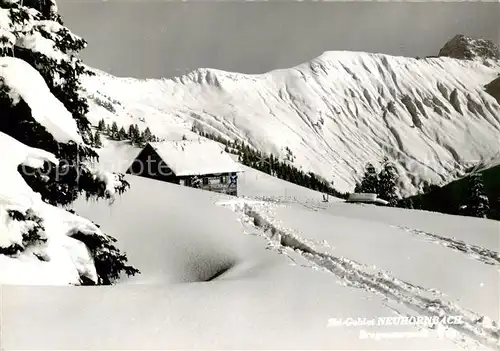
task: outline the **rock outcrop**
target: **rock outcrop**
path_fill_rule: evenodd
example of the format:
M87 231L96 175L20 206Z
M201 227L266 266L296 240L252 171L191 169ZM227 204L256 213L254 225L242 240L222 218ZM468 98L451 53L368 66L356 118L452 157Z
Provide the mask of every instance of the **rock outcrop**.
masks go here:
M500 105L500 76L485 86L487 92L495 98Z
M497 45L496 45L490 40L480 39L476 39L459 34L457 35L447 42L439 52L439 56L444 56L459 59L471 60L476 59L489 59L500 60L500 51Z

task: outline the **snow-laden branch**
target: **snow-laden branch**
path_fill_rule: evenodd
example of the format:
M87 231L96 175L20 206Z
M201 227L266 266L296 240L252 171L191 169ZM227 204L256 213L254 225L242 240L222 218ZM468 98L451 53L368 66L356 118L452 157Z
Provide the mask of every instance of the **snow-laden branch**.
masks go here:
M44 80L37 70L23 60L9 57L0 57L0 84L8 88L8 93L14 104L17 104L21 98L28 104L31 109L32 117L40 124L45 127L50 134L58 141L64 143L72 141L78 143L83 143L82 139L78 132L77 125L71 114L58 99L53 96ZM2 118L9 118L9 116L2 116Z
M1 132L0 133L0 148L5 151L0 152L0 163L2 167L0 174L0 205L6 203L15 203L25 207L29 207L38 202L41 202L40 195L34 192L26 183L17 169L18 165L24 165L35 168L41 168L44 162L58 163L55 156L46 151L29 147L21 143L15 139Z

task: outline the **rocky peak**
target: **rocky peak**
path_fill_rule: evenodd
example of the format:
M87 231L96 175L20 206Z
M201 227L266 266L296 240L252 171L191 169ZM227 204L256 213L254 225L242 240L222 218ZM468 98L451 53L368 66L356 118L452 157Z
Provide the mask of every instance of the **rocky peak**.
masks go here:
M500 51L497 45L494 44L491 40L481 39L476 39L459 34L448 41L439 52L439 56L444 56L459 59L471 60L478 59L488 60L489 59L500 60Z

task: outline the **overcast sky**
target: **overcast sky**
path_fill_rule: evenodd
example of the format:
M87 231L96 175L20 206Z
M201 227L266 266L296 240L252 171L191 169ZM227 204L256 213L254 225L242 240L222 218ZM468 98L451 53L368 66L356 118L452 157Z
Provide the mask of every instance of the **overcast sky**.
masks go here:
M206 67L246 73L262 73L273 69L290 67L307 61L329 50L350 50L385 53L394 55L415 56L435 55L448 39L460 33L476 37L484 37L500 43L500 5L493 3L444 3L328 2L217 2L103 1L58 0L58 4L65 23L75 33L82 36L89 42L89 47L81 53L85 63L115 75L144 78L172 77L200 67Z

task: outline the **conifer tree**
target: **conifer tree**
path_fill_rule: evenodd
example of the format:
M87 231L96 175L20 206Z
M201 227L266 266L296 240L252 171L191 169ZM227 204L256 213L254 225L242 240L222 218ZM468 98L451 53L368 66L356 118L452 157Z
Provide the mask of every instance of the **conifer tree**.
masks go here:
M373 193L377 194L378 193L379 183L378 175L376 170L372 163L368 163L365 168L365 173L361 183L361 191L364 193Z
M127 138L127 134L124 128L125 127L121 127L118 132L118 140L126 140Z
M490 210L489 200L485 193L484 186L481 173L476 173L469 176L468 181L468 195L467 202L463 208L464 214L470 216L485 218Z
M94 146L97 148L101 148L102 146L102 142L99 129L98 131L97 129L94 135L93 142L94 140Z
M89 129L86 133L86 139L88 144L92 146L95 146L94 141L94 137L93 133L91 129Z
M269 158L269 162L271 173L275 170L275 156L272 154L270 154Z
M264 168L264 172L268 174L271 174L272 172L271 162L270 158L266 157L264 161L265 163Z
M136 145L140 147L143 147L147 143L145 135L143 130L143 132L139 132L135 140Z
M146 128L143 133L143 138L144 142L148 142L151 141L152 137L152 134L149 128L150 127L146 127ZM183 140L185 140L184 138Z
M141 135L140 131L136 128L136 125L134 125L132 129L132 133L130 136L130 138L132 145L139 146L140 144Z
M408 198L405 202L405 208L412 209L414 209L414 203L412 199L413 198Z
M101 132L105 131L106 127L106 123L105 123L104 119L101 119L98 123L97 130Z
M430 189L431 184L427 181L424 181L422 185L422 190L421 190L423 194L425 194L429 193L431 188Z
M113 121L111 128L111 132L110 137L112 140L119 140L118 135L118 127L116 121Z
M11 45L13 49L2 54L10 57L14 51L16 59L24 60L37 69L52 93L72 115L76 122L80 133L87 145L78 145L74 143L60 143L43 127L35 121L27 104L23 100L14 106L7 99L0 102L2 113L8 113L12 118L0 118L0 130L29 146L43 149L52 153L61 161L58 167L51 167L52 171L47 174L49 181L45 181L39 173L27 168L22 174L28 184L41 193L43 199L53 204L66 205L75 200L79 193L84 192L89 196L105 197L106 186L95 184L96 180L91 171L86 165L85 160L97 159L97 155L90 147L90 123L86 117L88 110L87 100L81 95L80 76L94 74L87 69L76 55L86 44L85 40L78 37L61 25L60 16L54 12L57 8L54 1L32 0L25 6L15 3L0 2L0 10L9 7L9 16L14 25L9 29L18 40ZM47 52L39 52L31 45L23 46L30 41L21 39L27 36L31 36L33 32L38 33L43 37L53 40L56 59ZM125 181L119 191L126 190ZM64 177L57 176L65 173ZM39 10L45 9L45 13Z
M354 193L361 193L362 191L361 183L359 182L358 182L355 184Z
M247 152L243 151L242 154L242 163L247 166L251 165L250 164L249 159Z
M136 140L140 139L141 135L142 134L138 125L136 124L134 124L134 128L135 134L134 136Z
M394 164L388 161L387 157L382 164L382 169L379 174L378 191L377 190L378 197L389 202L389 205L395 206L398 199L397 191L397 187L398 173L396 168Z
M128 133L127 133L130 140L133 140L134 139L136 135L136 131L134 125L130 125L128 129Z
M11 22L0 30L0 56L9 56L26 62L38 71L52 95L59 100L75 121L79 133L84 143L69 141L61 142L33 117L30 106L21 98L17 101L12 101L7 94L0 93L0 113L10 118L0 118L0 132L7 134L25 145L50 152L59 160L57 165L45 162L43 169L34 169L27 166L19 167L18 171L33 190L41 195L41 200L51 205L58 206L70 205L82 192L87 198L110 198L106 181L98 177L87 161L97 160L97 155L91 147L91 132L90 123L86 116L88 109L87 100L82 94L80 77L93 74L78 57L78 52L86 47L86 41L75 35L63 25L54 0L25 0L24 2L10 1L0 1L1 16ZM96 251L96 265L102 263L108 268L97 270L101 282L112 282L121 270L134 275L137 270L125 265L126 260L112 244L99 237L92 242L97 246L88 248ZM128 186L122 175L116 175L118 180L115 190L119 194L126 190ZM106 262L100 261L101 249L107 245ZM41 38L45 41L43 47L35 43ZM1 84L4 91L9 88ZM106 269L112 267L112 272Z

